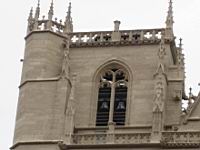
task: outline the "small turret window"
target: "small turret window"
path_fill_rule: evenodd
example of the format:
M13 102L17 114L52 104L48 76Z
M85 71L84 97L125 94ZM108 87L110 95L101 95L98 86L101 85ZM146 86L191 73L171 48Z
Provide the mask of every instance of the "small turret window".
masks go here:
M127 96L127 88L128 78L127 74L123 69L115 67L115 68L108 69L103 71L100 75L99 80L98 100L98 101L96 121L96 125L99 126L107 126L110 121L110 123L114 122L117 125L124 125L125 123L126 114Z

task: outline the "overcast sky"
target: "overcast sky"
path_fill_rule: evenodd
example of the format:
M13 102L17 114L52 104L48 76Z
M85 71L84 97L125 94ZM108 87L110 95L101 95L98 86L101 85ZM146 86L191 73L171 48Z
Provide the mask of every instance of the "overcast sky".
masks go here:
M16 108L18 96L18 86L20 82L21 70L22 64L19 59L23 58L24 48L24 37L26 32L28 12L33 5L34 9L38 0L7 0L0 3L0 20L1 18L0 31L1 51L0 68L1 72L0 77L0 124L0 150L7 150L12 144ZM112 30L113 30L113 21L117 19L121 21L121 25L120 29L156 28L165 27L165 21L167 13L168 4L168 0L72 0L72 13L74 25L74 31ZM174 0L174 21L175 19L174 31L177 38L183 37L184 50L186 61L186 86L187 90L191 85L194 90L194 94L197 94L200 88L197 83L200 82L200 71L199 67L200 51L200 0ZM54 0L55 16L59 19L64 19L68 5L69 0ZM41 0L41 13L47 16L49 5L51 0Z

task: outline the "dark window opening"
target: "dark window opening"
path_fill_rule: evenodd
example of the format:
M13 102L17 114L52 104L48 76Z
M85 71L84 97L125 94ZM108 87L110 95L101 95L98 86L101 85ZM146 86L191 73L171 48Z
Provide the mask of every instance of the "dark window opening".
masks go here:
M124 71L118 68L113 68L109 70L107 70L101 74L99 82L100 82L100 85L98 93L98 102L97 107L96 122L96 126L107 126L109 121L113 121L117 125L125 125L127 98L127 84L128 80L127 75ZM114 96L112 99L111 96L111 92L113 92ZM114 102L114 105L110 106L111 102L113 104ZM110 110L110 109L114 111L110 111ZM110 115L108 114L111 113Z
M97 112L96 125L99 126L107 126L109 117L110 103L111 88L105 87L101 87L103 88L99 88L98 104Z
M124 125L125 123L125 119L126 107L127 91L127 87L117 87L115 91L115 98L114 109L113 120L116 124L117 125Z

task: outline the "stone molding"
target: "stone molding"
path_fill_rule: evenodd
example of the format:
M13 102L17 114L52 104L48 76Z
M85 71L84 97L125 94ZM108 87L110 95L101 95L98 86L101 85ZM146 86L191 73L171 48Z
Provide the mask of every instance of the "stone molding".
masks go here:
M40 140L42 141L36 140L38 141L23 141L15 143L10 147L11 150L16 148L17 147L21 145L41 145L52 144L56 144L63 143L63 141L59 140Z

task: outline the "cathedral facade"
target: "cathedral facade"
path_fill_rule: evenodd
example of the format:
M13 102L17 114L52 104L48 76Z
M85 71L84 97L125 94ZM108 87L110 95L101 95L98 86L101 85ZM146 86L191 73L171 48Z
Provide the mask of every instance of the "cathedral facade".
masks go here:
M181 38L179 44L176 44L175 37L173 30L173 18L172 1L170 0L165 28L126 30L120 30L120 21L114 21L114 28L110 31L78 32L74 32L71 14L71 2L69 5L67 15L64 21L52 20L54 12L52 1L48 14L48 18L40 18L40 3L36 8L35 15L31 9L28 21L27 34L25 38L26 41L19 95L13 146L10 149L15 150L77 150L100 149L113 150L117 149L122 150L137 150L182 149L195 150L200 148L200 96L185 95L185 70L182 43ZM187 109L183 109L182 104L182 100L188 100L188 105Z

